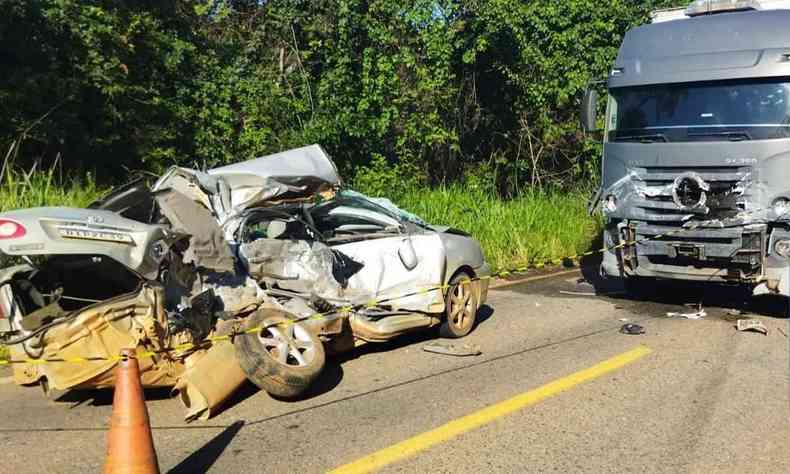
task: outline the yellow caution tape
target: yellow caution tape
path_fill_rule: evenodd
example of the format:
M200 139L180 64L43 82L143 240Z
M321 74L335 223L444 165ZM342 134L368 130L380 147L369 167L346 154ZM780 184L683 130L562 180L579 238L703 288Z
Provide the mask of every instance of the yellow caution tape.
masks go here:
M424 295L433 291L446 291L451 288L451 284L443 284L425 287L396 296L374 299L357 306L348 305L338 308L335 312L327 313L318 313L294 320L288 320L269 325L250 328L237 333L219 336L210 336L201 341L180 344L175 346L154 351L142 351L137 354L137 358L153 357L157 354L177 351L181 351L203 347L208 343L231 341L236 336L256 334L269 327L282 326L288 326L309 320L320 320L338 314L342 317L348 317L356 308L365 308L370 309L386 303L395 310L400 309L393 301L417 295ZM551 265L558 265L565 261L577 261L584 257L637 245L646 242L676 235L699 228L699 224L688 227L682 227L677 230L634 241L627 240L615 245L565 257L552 259L510 269L501 270L492 274L461 281L460 284L465 285L471 284L477 281L486 281L525 272L530 269L541 269ZM119 361L124 358L120 356L112 356L100 357L44 358L31 358L7 360L0 360L0 366L12 364L31 364L35 365L64 362L71 363L79 363L103 361Z

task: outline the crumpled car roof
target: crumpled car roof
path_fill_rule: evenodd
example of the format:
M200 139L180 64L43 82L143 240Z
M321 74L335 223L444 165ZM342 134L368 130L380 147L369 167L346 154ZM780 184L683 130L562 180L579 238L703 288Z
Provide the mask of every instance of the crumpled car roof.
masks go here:
M265 180L271 179L294 186L298 186L307 179L321 181L329 185L339 186L342 182L334 163L320 145L315 144L262 157L209 170L207 174L224 177L232 189L240 176L248 176L253 175Z
M205 172L187 168L174 167L169 170L154 184L152 191L156 192L166 189L174 189L196 200L201 201L216 213L221 224L248 208L270 201L305 198L340 186L342 181L332 160L319 145L312 145L209 170Z

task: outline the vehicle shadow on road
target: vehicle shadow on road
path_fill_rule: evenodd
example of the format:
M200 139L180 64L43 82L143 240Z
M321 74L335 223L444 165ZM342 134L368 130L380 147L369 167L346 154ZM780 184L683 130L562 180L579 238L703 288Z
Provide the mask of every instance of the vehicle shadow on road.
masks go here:
M281 399L262 392L262 390L249 381L245 382L223 405L220 413L225 411L253 396L269 396L274 399L279 401L290 402L305 401L319 396L329 392L339 385L343 378L343 370L341 365L334 358L330 358L316 380L310 386L304 393L294 398L285 399Z
M72 403L71 409L83 405L88 404L91 406L110 406L113 404L114 390L110 389L90 389L88 390L70 390L56 397L54 401L61 403ZM146 402L164 400L172 398L169 387L163 387L159 388L146 388L144 393Z
M229 426L187 457L177 465L168 471L168 474L180 474L200 472L205 472L214 464L244 425L244 421L239 420Z
M770 317L786 319L790 313L787 299L777 295L752 296L748 287L710 282L695 282L660 280L633 280L627 284L625 279L614 277L601 277L597 262L590 260L581 269L583 279L580 284L592 285L596 295L622 301L645 302L679 306L700 305L704 308L718 308L746 313L752 313ZM734 313L733 318L738 319L738 315Z

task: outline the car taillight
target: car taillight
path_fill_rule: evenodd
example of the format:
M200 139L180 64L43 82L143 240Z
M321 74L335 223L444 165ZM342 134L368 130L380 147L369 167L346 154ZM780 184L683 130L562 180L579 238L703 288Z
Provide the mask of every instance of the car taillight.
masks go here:
M14 221L9 220L5 219L0 219L0 239L10 239L22 237L26 234L26 229L20 224Z

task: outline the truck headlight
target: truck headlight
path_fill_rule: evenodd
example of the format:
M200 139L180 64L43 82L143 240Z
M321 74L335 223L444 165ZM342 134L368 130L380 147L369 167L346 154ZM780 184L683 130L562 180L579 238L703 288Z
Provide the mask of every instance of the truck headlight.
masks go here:
M604 211L605 210L609 212L613 212L617 210L617 200L615 196L613 195L607 195L603 202Z
M775 243L774 248L775 252L779 255L786 258L790 257L790 239L780 239Z
M790 201L786 198L780 197L773 202L773 208L774 212L777 217L790 217Z

